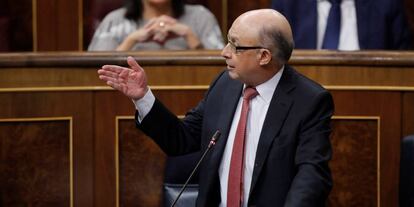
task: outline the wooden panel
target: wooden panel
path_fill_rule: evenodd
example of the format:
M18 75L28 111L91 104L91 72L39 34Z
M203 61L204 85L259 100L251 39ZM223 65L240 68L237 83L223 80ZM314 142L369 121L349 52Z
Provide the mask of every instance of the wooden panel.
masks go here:
M395 206L395 204L398 200L398 190L399 168L400 144L401 131L402 127L401 121L402 105L402 97L401 93L395 92L373 91L350 91L334 90L332 92L334 99L336 116L371 116L380 117L380 172L381 176L380 183L380 200L379 202L381 206Z
M138 166L127 164L122 164L122 153L126 153L125 157L131 153L130 147L136 146L136 141L140 141L139 145L142 145L143 140L147 140L134 126L126 125L123 129L121 124L119 132L122 135L126 134L125 138L121 136L119 147L120 151L119 182L119 192L117 192L116 165L117 160L115 156L116 154L116 131L114 125L117 123L116 118L122 116L130 116L134 115L134 107L132 101L115 91L100 91L96 92L95 121L96 127L95 131L97 139L95 139L95 181L94 185L95 193L95 202L96 206L113 206L118 205L116 195L119 195L119 204L128 206L136 199L140 199L152 205L159 201L155 200L144 200L140 189L130 185L129 182L134 183L139 182L130 180L133 173L139 176L142 170L138 168L144 165ZM194 90L181 90L153 90L154 94L174 113L178 115L182 115L197 104L202 97L205 91L204 89ZM158 177L163 174L162 170L153 176ZM134 160L126 159L126 163L134 162ZM121 141L128 140L123 147ZM146 144L147 147L153 147L153 145ZM128 177L124 177L122 173L126 173ZM150 149L155 152L160 149L154 149ZM160 164L165 161L163 157ZM136 153L141 149L135 149ZM123 195L123 189L127 193ZM155 186L152 191L156 191ZM121 180L124 178L129 180ZM142 185L148 187L148 185Z
M71 135L71 120L50 120L46 119L39 121L29 119L7 120L0 120L0 147L1 151L0 174L0 185L2 186L0 206L71 206L71 189L72 191L71 168L72 160L70 151L72 138Z
M147 137L135 127L135 122L132 117L125 119L117 119L119 128L118 134L119 152L119 181L119 189L117 193L119 194L119 206L131 207L140 204L140 206L156 207L161 206L162 200L162 188L166 156L158 146L148 137Z
M93 184L93 166L94 148L93 144L92 109L92 96L90 92L46 92L31 91L27 92L0 93L0 119L17 118L57 117L73 117L73 146L74 152L73 156L74 176L74 206L93 206L93 194L92 190ZM2 129L0 135L4 135Z
M402 133L402 137L414 134L414 92L406 92L404 93L403 94L403 105L402 122L403 126Z
M158 52L104 53L32 53L0 54L0 88L26 87L69 86L104 86L103 82L98 80L96 70L104 64L113 64L126 65L126 56L131 55L137 58L148 74L149 82L152 86L179 85L198 85L206 87L217 74L225 68L225 62L218 51L183 51L167 52ZM379 86L387 90L391 87L412 87L406 89L414 91L414 79L410 78L414 76L414 52L343 52L309 51L297 50L289 63L307 76L328 87L335 86L345 86L349 88L353 87L368 86L375 89ZM165 75L166 69L172 75Z
M105 207L113 207L118 205L116 198L117 194L116 161L116 131L115 127L116 123L116 116L130 116L134 114L134 108L131 101L121 94L114 91L100 91L95 93L95 98L94 117L95 123L94 128L96 140L94 140L95 154L94 152L95 160L93 165L94 171L94 181L93 185L94 191L94 206Z
M79 18L81 15L79 9L79 0L68 1L66 0L34 0L35 4L35 9L36 21L34 26L36 31L35 36L34 51L82 51L81 45L80 32L81 19Z
M379 128L379 120L371 119L362 117L361 119L351 118L348 119L340 118L333 120L333 131L331 140L333 149L333 158L330 165L334 182L334 185L328 201L328 206L339 207L357 207L362 206L366 207L373 206L378 206L379 187L378 182L379 169L378 165L379 161L379 136L378 132Z
M392 90L414 90L412 86L414 82L414 71L409 68L371 67L341 66L335 66L335 71L329 66L305 66L301 65L297 67L300 72L312 79L324 85L328 88L343 87L353 88L357 90L358 88ZM35 87L70 87L79 86L92 88L94 86L105 86L103 82L98 79L96 72L99 66L87 68L71 67L66 68L57 66L53 68L22 68L18 71L14 68L1 68L0 85L2 89L12 88ZM167 66L148 66L144 65L148 78L149 83L153 86L186 86L195 85L207 87L212 80L222 71L224 70L224 66ZM167 69L172 75L164 75Z

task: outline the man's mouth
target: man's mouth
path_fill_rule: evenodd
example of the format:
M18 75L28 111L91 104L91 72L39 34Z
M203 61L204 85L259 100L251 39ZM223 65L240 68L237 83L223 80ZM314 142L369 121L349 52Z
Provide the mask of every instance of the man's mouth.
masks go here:
M231 70L235 68L233 65L227 64L227 68Z

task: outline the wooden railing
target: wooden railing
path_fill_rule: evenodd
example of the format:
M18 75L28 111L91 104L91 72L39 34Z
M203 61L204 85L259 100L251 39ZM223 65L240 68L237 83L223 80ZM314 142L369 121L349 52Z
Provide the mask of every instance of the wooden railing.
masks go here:
M98 79L96 70L104 64L114 64L125 65L128 54L135 57L147 72L149 83L156 96L177 115L183 115L201 99L210 82L226 65L219 51L178 51L170 52L92 53L16 53L0 54L0 140L1 148L0 184L6 191L2 191L4 200L0 200L4 206L23 204L38 204L44 206L113 206L126 205L159 206L161 201L161 187L166 156L151 140L134 127L133 119L134 109L130 100L108 87ZM332 139L334 155L331 165L334 178L334 187L328 202L329 206L397 206L398 198L400 138L414 132L414 52L383 52L379 51L353 52L295 51L290 62L297 70L325 86L333 94L335 105ZM4 194L10 190L14 193Z

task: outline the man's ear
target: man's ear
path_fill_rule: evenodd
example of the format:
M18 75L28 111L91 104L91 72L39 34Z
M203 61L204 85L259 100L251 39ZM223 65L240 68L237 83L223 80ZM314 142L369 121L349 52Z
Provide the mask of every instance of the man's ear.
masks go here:
M259 62L261 66L263 66L269 64L272 60L272 56L271 52L267 49L261 49L260 57L260 61Z

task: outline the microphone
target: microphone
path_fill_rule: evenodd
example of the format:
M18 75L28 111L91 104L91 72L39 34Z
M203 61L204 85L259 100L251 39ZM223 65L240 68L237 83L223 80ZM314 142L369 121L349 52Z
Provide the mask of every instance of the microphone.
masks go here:
M196 165L188 178L181 189L178 195L172 204L171 207L174 207L176 204L181 195L187 186L189 182L198 168L200 164L203 160L206 155L214 145L215 145L221 134L219 130L217 130L212 137L209 144L200 159Z

